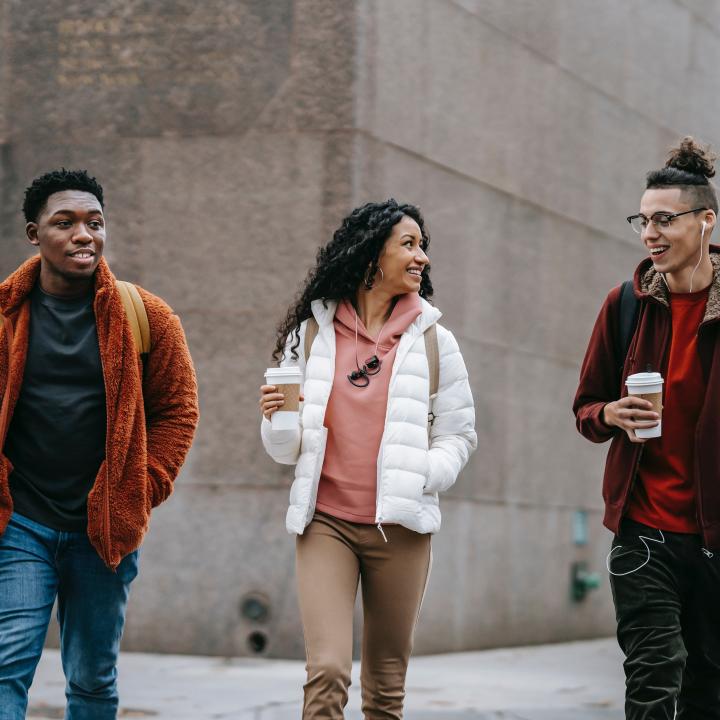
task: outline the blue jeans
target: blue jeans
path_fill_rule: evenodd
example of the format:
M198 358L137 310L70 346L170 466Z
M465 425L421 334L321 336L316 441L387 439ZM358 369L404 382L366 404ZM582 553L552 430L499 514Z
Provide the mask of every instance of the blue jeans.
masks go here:
M28 693L43 647L54 602L57 596L61 657L66 680L66 720L115 720L118 708L117 677L116 665L124 622L130 584L138 572L138 551L124 558L115 573L106 567L84 533L55 531L14 512L5 533L0 538L0 720L23 720L27 709Z

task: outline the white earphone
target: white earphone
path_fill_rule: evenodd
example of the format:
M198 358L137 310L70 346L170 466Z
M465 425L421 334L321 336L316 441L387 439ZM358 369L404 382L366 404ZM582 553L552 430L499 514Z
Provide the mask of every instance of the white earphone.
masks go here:
M700 257L697 264L693 270L690 279L690 287L689 292L692 293L693 291L693 280L695 273L699 267L702 261L703 253L703 242L707 224L706 221L702 221L701 237L700 248Z

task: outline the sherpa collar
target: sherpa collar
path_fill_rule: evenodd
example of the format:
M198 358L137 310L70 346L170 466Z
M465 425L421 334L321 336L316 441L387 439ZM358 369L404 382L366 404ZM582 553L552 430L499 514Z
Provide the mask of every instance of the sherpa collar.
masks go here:
M18 310L34 287L40 274L41 259L39 255L35 255L26 261L4 281L0 285L0 314L8 316L12 315ZM95 274L95 289L96 297L114 286L114 278L104 258L101 258Z
M651 259L647 258L639 264L635 274L635 290L656 300L668 308L670 300L668 288L664 279L660 273L655 270ZM703 322L720 320L720 246L710 245L710 258L714 271L713 279L710 288Z

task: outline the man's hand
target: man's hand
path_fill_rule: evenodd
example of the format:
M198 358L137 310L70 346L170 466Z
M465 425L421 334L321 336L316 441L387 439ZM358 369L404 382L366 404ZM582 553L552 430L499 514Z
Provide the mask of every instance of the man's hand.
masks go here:
M645 429L657 426L661 416L654 411L652 403L635 396L629 395L616 401L607 403L602 410L601 418L606 425L618 427L626 432L631 442L640 443L646 442L647 438L638 438L635 433L635 429Z

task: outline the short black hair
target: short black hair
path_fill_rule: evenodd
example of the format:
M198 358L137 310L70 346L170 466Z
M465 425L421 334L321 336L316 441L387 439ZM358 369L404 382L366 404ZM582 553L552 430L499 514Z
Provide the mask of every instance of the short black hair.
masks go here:
M86 170L69 170L63 168L48 172L34 179L31 184L25 191L23 210L26 222L36 222L45 207L48 197L55 193L70 190L76 190L90 193L96 197L100 205L104 210L104 196L102 187L95 178L90 176Z
M686 136L681 141L678 147L671 149L665 167L659 170L652 171L647 174L646 189L655 189L669 187L679 187L691 205L706 207L718 213L718 203L717 194L713 185L709 180L715 175L714 164L716 157L708 147L702 147L692 136Z

